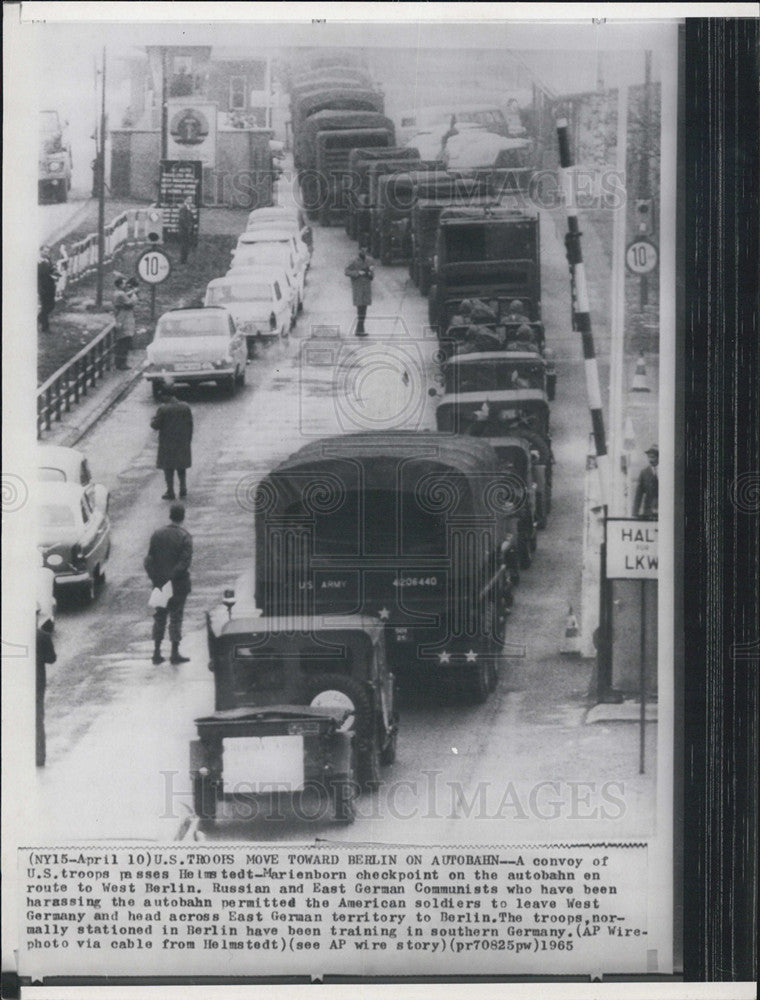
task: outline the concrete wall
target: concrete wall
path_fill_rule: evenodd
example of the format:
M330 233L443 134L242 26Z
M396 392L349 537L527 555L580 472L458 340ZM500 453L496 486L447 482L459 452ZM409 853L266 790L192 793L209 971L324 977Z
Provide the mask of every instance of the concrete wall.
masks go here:
M272 136L271 130L221 130L217 135L217 160L215 169L203 169L203 204L250 208L272 205L271 159L268 144ZM150 201L157 199L160 151L160 131L116 130L111 133L112 147L111 170L111 188L113 196Z

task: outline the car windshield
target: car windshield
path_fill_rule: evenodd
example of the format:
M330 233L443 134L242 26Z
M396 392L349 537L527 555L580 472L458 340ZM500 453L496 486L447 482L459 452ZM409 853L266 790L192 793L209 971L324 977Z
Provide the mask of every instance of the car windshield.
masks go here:
M272 296L270 287L262 284L256 285L250 284L229 284L209 288L207 296L209 305L222 305L232 302L271 301Z
M543 383L543 368L538 364L517 364L513 362L498 362L491 360L450 366L446 373L446 392L460 392L527 388L540 389Z
M216 317L212 319L208 316L196 315L194 316L182 316L162 317L156 329L156 339L204 337L215 336L222 336L228 333L226 319Z
M38 470L38 479L41 481L49 481L66 482L66 475L64 471L58 468L48 467L40 467Z
M39 509L39 521L42 526L47 528L54 527L72 527L76 526L76 519L73 511L68 505L62 504L42 504Z

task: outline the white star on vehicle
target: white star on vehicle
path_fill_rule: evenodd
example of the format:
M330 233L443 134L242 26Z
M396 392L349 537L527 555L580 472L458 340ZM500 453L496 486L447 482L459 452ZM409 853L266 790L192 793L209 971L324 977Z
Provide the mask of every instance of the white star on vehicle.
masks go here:
M379 618L382 620L388 620L390 613L388 609L384 607L384 608L380 609L379 613Z
M474 663L477 658L477 653L472 649L467 652L466 657L466 662L470 663Z
M451 656L449 652L444 651L438 654L440 663L442 664L446 664L450 663Z
M484 401L480 409L476 410L474 414L476 420L480 421L484 421L488 419L490 412L490 407L487 401Z

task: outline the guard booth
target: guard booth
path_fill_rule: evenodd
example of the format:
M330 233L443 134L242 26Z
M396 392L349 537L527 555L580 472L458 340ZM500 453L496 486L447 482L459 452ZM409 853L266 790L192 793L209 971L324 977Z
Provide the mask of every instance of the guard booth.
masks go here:
M656 519L622 518L607 517L605 521L600 627L601 637L600 652L604 661L605 644L609 653L608 662L600 665L600 688L627 697L654 698L657 692L658 605L658 523Z

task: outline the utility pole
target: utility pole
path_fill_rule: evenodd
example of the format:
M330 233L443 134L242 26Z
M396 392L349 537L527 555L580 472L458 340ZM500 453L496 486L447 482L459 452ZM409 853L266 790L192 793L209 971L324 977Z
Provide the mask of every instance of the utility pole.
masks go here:
M162 68L161 75L161 160L167 159L168 151L168 102L167 57L167 49L164 45L161 49L161 64Z
M104 263L105 253L105 166L106 120L106 48L103 47L102 55L101 86L100 140L98 173L99 177L98 196L98 256L96 294L96 304L99 308L103 302Z
M626 270L625 263L627 226L626 170L627 166L628 100L628 88L621 83L618 88L617 115L617 142L616 169L624 194L622 204L613 207L613 246L611 280L610 403L610 430L611 478L609 498L610 509L613 516L626 516L627 511L623 510L624 486L624 471L622 467L624 410L623 379L624 375L625 297Z
M641 200L651 198L649 170L650 142L651 96L652 52L648 49L645 53L645 80L640 159L639 163L638 196ZM648 303L648 277L645 273L640 278L640 307L642 311Z

